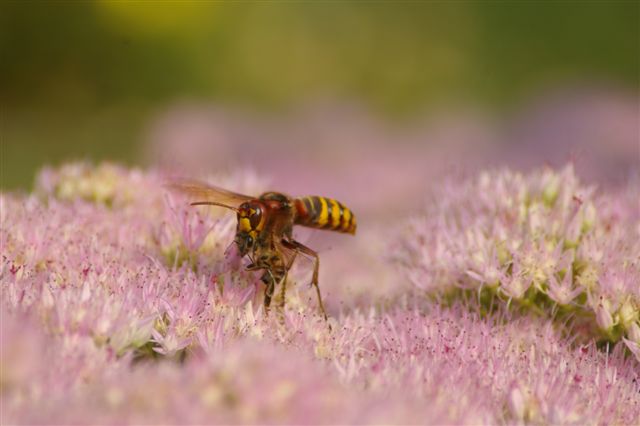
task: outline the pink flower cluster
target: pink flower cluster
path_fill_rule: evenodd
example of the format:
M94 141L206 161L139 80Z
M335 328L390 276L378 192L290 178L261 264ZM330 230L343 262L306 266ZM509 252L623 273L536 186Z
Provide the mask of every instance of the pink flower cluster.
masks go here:
M229 248L235 229L235 218L221 210L189 207L164 191L160 174L107 165L74 164L43 172L33 195L0 194L0 289L1 300L0 391L2 424L197 424L266 423L311 424L519 423L632 424L640 417L640 375L636 358L625 354L625 345L616 345L607 352L597 349L594 341L582 344L566 338L548 317L520 316L499 306L490 316L473 312L476 304L458 300L444 307L411 294L390 301L373 293L371 307L347 306L340 315L330 308L330 329L318 313L315 299L306 285L308 273L299 268L292 271L286 309L265 314L262 308L259 274L244 271L235 251ZM532 229L578 238L558 251L554 268L542 269L538 274L554 271L557 282L547 286L586 285L577 281L583 269L562 274L567 262L590 261L599 275L585 304L600 296L615 328L624 323L624 302L637 309L637 290L629 289L627 282L637 282L637 264L623 261L634 251L634 230L618 231L619 224L638 221L622 195L605 205L589 191L580 192L581 204L565 194L565 183L577 185L569 171L508 179L508 174L489 175L476 184L492 186L496 194L473 192L473 183L461 187L436 208L443 212L414 222L414 235L403 243L402 257L416 284L432 290L452 283L500 288L481 259L495 268L498 281L518 273L495 260L507 253L514 259L515 246L506 245L484 253L481 242L521 227L522 246L533 256L541 256ZM495 186L495 176L503 176L502 185L532 188L527 205L534 211L536 196L543 200L538 213L526 212L523 226L516 215L481 238L471 219L490 224L489 214L506 215L522 194L514 193L511 201L498 196L511 193ZM247 193L260 192L258 181L249 174L212 178L216 184ZM488 209L490 199L502 201L473 219L463 191ZM399 288L402 277L391 273L370 284ZM542 257L533 261L515 260L525 281ZM598 262L586 256L610 246L617 247L617 261L605 251ZM432 220L442 223L435 236L426 232ZM364 249L354 242L353 257ZM453 247L466 247L466 251L453 254ZM426 247L433 236L433 253ZM635 339L627 326L627 340ZM613 273L606 283L600 277ZM448 223L445 208L453 215ZM379 233L381 248L386 237ZM544 287L540 280L529 285Z
M424 214L411 220L405 235L400 238L394 258L403 267L414 286L429 292L453 294L460 291L473 290L485 305L500 300L507 304L571 322L575 332L585 332L587 338L597 337L616 342L622 338L630 350L640 359L640 206L637 186L631 185L623 190L613 193L582 185L570 165L559 171L545 169L525 175L507 170L483 173L476 177L449 181L435 193Z

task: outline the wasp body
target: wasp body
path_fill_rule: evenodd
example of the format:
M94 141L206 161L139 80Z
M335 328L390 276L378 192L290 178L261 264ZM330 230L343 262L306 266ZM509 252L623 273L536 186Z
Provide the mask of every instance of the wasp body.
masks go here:
M322 301L318 283L319 259L318 253L293 239L293 226L297 225L354 234L357 226L355 217L349 209L337 201L326 197L312 196L293 198L279 192L266 192L257 198L236 193L195 181L176 181L169 184L170 188L186 194L193 200L192 205L212 205L224 207L235 211L237 215L237 227L234 241L238 248L240 255L249 257L251 263L247 266L247 270L265 270L261 278L266 286L264 302L265 308L269 309L275 286L281 284L282 302L284 306L287 273L299 253L314 259L314 267L311 284L315 286L318 298L319 306L325 319L327 318Z

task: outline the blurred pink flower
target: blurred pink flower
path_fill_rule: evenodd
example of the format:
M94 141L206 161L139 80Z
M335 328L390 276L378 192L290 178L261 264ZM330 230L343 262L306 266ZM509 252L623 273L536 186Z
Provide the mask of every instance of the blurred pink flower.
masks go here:
M603 353L592 342L579 347L548 319L516 315L499 306L492 315L476 314L477 302L452 300L445 308L424 298L376 256L387 248L389 228L367 229L336 255L323 258L323 265L342 261L334 271L321 274L322 289L351 288L343 293L325 292L331 315L331 330L318 313L313 291L307 289L308 273L304 262L292 269L286 309L263 312L258 275L242 270L242 261L229 245L233 239L233 217L214 209L189 209L165 193L160 173L134 171L110 165L107 180L118 188L145 188L132 198L119 190L93 197L107 166L71 165L45 173L35 195L0 194L2 261L0 265L1 316L0 383L3 424L97 423L102 424L274 424L363 424L608 423L631 424L640 416L638 360L625 355L623 344ZM536 242L528 232L559 231L583 210L568 203L532 229L526 221L518 228L517 194L496 194L497 206L486 192L469 202L490 210L479 213L463 204L474 189L471 185L460 188L459 197L442 197L452 215L433 215L433 221L415 220L412 225L435 233L414 233L397 259L431 290L447 285L475 289L475 280L503 281L517 245L487 245L517 228L522 247ZM614 322L629 323L624 343L637 354L638 324L625 306L635 299L615 296L629 290L625 274L606 300L610 300ZM533 259L520 274L553 274L563 287L569 278L561 272L573 258L561 256L551 268L535 266L552 258L558 244L530 251ZM616 231L618 222L632 217L621 204L607 232L597 219L590 227L595 239L625 235ZM227 188L250 191L251 177L218 177ZM500 186L521 185L527 178L504 176ZM606 265L593 265L598 271L618 265L604 254ZM564 201L563 185L547 196ZM67 168L84 170L80 175L68 175ZM421 263L433 255L443 263ZM62 194L57 190L65 179L67 188ZM541 279L529 277L542 289Z
M526 175L508 170L481 173L477 178L464 179L445 184L439 189L423 215L410 221L408 231L398 239L391 250L393 260L403 267L408 277L418 288L444 292L457 288L487 290L517 305L553 316L558 310L548 308L548 301L563 307L563 312L594 317L605 338L616 342L638 321L640 310L640 269L638 255L640 251L640 218L638 201L626 195L633 192L632 188L619 192L595 192L594 188L582 185L570 165L557 172L550 169L535 171Z

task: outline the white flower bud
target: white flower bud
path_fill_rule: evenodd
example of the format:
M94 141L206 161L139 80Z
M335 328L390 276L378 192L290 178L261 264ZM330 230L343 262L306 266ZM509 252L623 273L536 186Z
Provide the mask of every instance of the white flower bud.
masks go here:
M620 324L622 324L625 329L629 327L631 323L633 323L638 317L638 309L635 308L631 302L627 299L622 305L619 309L617 315L619 319Z
M593 203L589 202L584 208L582 214L582 226L581 228L582 232L586 232L592 229L596 221L597 213Z
M521 421L524 420L525 410L526 409L525 398L522 392L518 387L514 387L509 394L509 407L512 414L516 419Z
M640 344L640 326L637 321L635 321L630 324L627 328L627 334L630 339L634 342L638 344Z
M558 176L554 174L550 174L546 176L547 182L543 188L542 197L543 202L548 206L553 206L559 194L560 182Z
M596 319L598 324L602 329L608 331L612 329L615 324L612 316L608 309L604 305L603 303L600 303L596 309Z

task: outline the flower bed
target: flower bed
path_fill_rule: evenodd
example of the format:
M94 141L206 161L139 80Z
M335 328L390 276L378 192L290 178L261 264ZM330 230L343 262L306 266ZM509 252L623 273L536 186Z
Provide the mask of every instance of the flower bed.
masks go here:
M2 332L0 385L3 423L138 423L276 423L299 424L338 423L518 423L633 424L640 417L639 288L640 221L633 187L618 193L600 193L579 183L570 167L558 172L546 170L523 175L508 171L491 172L445 186L423 215L412 219L390 244L384 231L363 231L347 252L347 260L380 247L377 259L389 273L367 284L390 291L374 293L369 308L344 297L340 308L328 293L331 330L320 316L303 267L292 271L286 310L264 314L258 273L246 272L233 250L227 250L235 231L235 218L223 211L189 207L163 190L164 177L153 171L129 170L118 166L73 164L43 171L32 194L1 194L0 201L2 260L0 267ZM248 193L259 193L259 180L248 174L215 177L216 184ZM323 290L347 283L321 283Z

